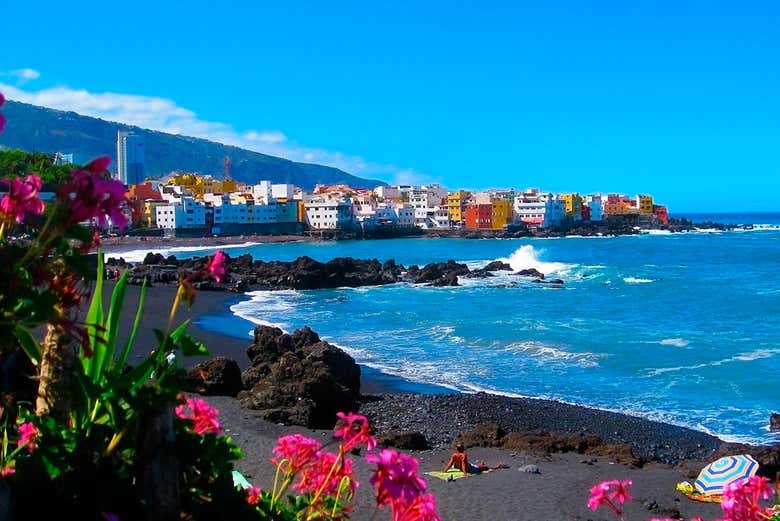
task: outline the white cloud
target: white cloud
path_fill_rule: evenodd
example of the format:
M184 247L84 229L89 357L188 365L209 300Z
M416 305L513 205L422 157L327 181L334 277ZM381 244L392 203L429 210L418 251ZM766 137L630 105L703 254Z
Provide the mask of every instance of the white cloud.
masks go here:
M184 108L167 98L107 92L95 93L86 90L60 86L37 90L23 89L20 82L16 86L0 82L0 89L9 99L56 109L76 112L80 114L163 132L202 138L296 161L321 164L335 167L356 175L385 179L391 182L401 178L407 183L425 181L423 176L411 169L403 169L393 165L372 163L361 157L314 147L303 146L290 139L279 129L238 131L227 123L201 120L194 111ZM34 79L40 75L32 69L21 69L25 74L15 74L20 78Z
M32 80L36 80L40 77L40 73L36 70L31 68L23 68L14 70L0 72L0 76L8 76L16 78L16 83L20 85Z

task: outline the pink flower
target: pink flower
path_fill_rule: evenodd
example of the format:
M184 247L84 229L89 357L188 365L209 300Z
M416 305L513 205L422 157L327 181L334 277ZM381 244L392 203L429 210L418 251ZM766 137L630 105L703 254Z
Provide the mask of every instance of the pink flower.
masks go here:
M628 487L632 486L632 481L628 480L624 481L615 480L610 483L614 487L610 493L610 499L616 500L621 505L632 498L628 492Z
M368 451L371 450L377 445L376 439L371 434L368 419L364 416L359 414L338 412L337 414L339 421L334 430L334 437L343 439L342 445L344 453L359 445L365 444Z
M9 186L9 191L0 202L0 210L4 213L7 218L11 218L20 223L24 218L26 214L39 215L44 211L45 205L37 195L42 186L42 181L40 177L34 174L30 174L25 178L16 177L12 180L2 180L3 183Z
M245 490L247 495L246 498L247 504L254 505L258 504L260 497L260 493L261 491L259 487L251 486Z
M21 446L26 445L27 450L31 453L36 449L36 443L39 436L39 433L36 427L30 422L19 424L19 436L18 445Z
M128 221L124 211L126 201L124 185L118 181L104 178L103 174L111 160L106 156L93 160L82 169L73 171L70 180L61 186L59 193L60 200L68 204L70 211L70 224L96 219L101 226L110 220L112 224L120 228L126 227Z
M208 433L220 434L221 428L218 418L218 410L210 405L205 401L199 398L187 398L185 404L177 406L175 410L176 415L180 418L193 421L193 431L200 435L204 435Z
M8 466L6 466L1 469L0 470L0 477L6 477L11 475L15 473L16 472L15 468Z
M286 472L295 473L315 460L319 452L322 448L321 444L315 440L298 434L292 434L278 438L277 444L273 451L274 456L271 460L275 465L279 465L285 459L288 466Z
M753 476L746 481L730 483L724 490L721 506L727 520L732 521L759 521L771 518L773 513L770 508L760 506L760 499L769 499L773 494L773 488L767 478L757 476Z
M380 505L399 502L405 505L409 505L426 490L426 481L417 475L419 463L415 458L391 449L384 449L378 454L370 454L365 457L366 461L378 465L369 481L375 486L376 501Z
M591 495L587 503L588 508L594 511L598 509L598 507L607 502L608 500L607 494L610 488L609 482L606 481L594 486L590 490Z
M217 282L221 282L221 281L225 274L225 263L227 259L227 255L222 251L218 250L214 255L207 265L207 269L210 274Z
M347 477L349 490L352 494L359 484L354 478L352 461L328 452L319 452L314 460L308 465L302 468L299 481L294 485L295 489L302 493L316 493L321 490L326 495L337 495L343 480Z
M115 513L107 512L101 512L101 517L103 521L120 521L120 520L119 516Z
M400 508L396 509L394 504L392 521L440 521L440 518L436 511L436 502L435 497L431 494L425 494L419 496L410 504L404 508Z
M6 123L6 120L4 116L0 112L0 132L2 132L5 127ZM2 107L5 101L5 99L4 95L0 92L0 107Z

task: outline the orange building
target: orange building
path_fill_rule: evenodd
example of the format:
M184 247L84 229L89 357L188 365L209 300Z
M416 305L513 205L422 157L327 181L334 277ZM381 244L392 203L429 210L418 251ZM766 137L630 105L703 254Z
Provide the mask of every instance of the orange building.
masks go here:
M492 229L493 204L480 204L478 205L471 205L466 208L465 215L465 227L469 229Z
M146 181L135 185L131 185L127 191L126 194L132 214L132 222L135 226L144 221L148 225L147 219L145 217L145 201L164 201L159 191L155 189L151 182Z

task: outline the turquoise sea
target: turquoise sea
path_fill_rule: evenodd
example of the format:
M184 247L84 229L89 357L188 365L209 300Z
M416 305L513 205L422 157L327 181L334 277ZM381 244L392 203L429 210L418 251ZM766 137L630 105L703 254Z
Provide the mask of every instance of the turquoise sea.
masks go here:
M223 317L202 317L199 326L248 339L253 324L273 324L289 331L306 324L353 355L360 364L421 384L435 384L465 392L482 390L496 393L548 398L633 414L699 429L726 439L757 443L780 441L768 428L769 413L780 409L780 214L760 214L728 221L761 224L751 231L650 234L623 237L501 240L424 239L240 245L224 249L232 256L247 253L264 260L292 260L303 254L323 261L342 256L396 260L406 266L453 259L477 268L495 259L507 260L515 270L532 267L566 282L560 290L499 272L491 279L462 279L461 287L437 288L405 284L368 288L307 291L252 292L239 299ZM162 252L185 256L211 254L212 249L174 248ZM729 216L697 216L696 220L727 222ZM145 252L125 253L125 259L139 260Z

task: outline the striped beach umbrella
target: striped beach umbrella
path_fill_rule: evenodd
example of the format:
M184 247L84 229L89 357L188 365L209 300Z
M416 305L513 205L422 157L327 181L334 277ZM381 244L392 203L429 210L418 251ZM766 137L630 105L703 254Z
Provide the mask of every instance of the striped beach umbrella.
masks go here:
M710 495L722 495L727 485L733 482L740 482L745 481L756 474L759 465L755 459L749 455L734 455L720 458L704 467L697 477L694 486L701 494Z

